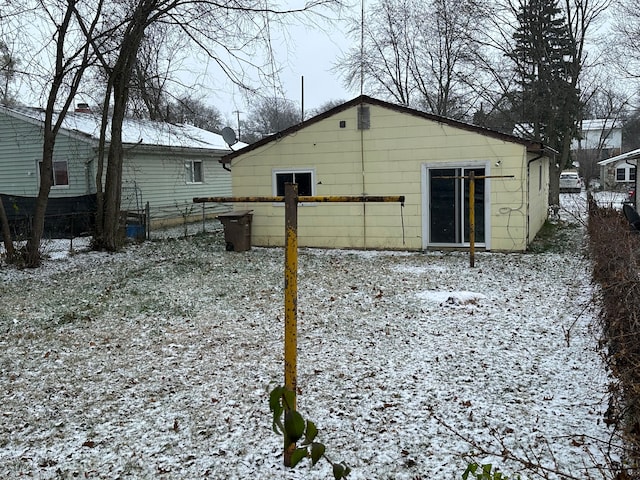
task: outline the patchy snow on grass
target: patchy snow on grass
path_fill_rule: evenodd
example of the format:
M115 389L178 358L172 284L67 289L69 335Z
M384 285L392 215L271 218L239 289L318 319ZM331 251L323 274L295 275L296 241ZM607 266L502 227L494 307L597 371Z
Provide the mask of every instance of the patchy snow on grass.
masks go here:
M577 248L568 253L518 254L477 253L475 269L464 252L442 253L374 252L302 249L299 254L298 301L298 407L302 414L315 422L330 459L351 465L353 479L393 479L460 478L468 458L494 463L506 473L535 478L518 463L502 459L504 450L580 478L600 478L597 468L607 463L606 450L611 433L603 421L609 377L599 354L588 262ZM331 468L324 460L312 468L304 461L293 471L282 466L282 438L272 431L268 400L270 389L283 383L284 289L283 248L255 248L243 253L227 252L220 231L196 237L131 244L121 253L80 252L50 257L38 271L0 267L0 361L1 371L0 478L331 479ZM494 453L480 455L479 446Z
M456 292L436 291L426 291L417 293L418 298L422 298L428 301L430 301L455 305L477 304L480 299L487 298L482 294L473 292L461 291Z

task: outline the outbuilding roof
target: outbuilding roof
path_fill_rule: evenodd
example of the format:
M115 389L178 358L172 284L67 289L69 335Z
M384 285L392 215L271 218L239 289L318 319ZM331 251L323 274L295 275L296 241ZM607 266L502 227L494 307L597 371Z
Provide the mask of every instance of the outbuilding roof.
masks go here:
M603 166L613 163L616 163L620 161L629 160L637 160L640 156L640 149L636 149L604 160L598 162L598 165Z
M229 164L236 157L269 143L296 132L311 125L355 106L362 104L374 105L393 110L409 115L415 116L464 130L470 131L486 136L524 145L529 152L554 154L558 153L540 142L525 139L463 122L445 117L427 113L404 106L395 104L370 97L366 95L361 95L351 100L309 119L275 134L266 137L258 141L224 156L220 159L221 163Z

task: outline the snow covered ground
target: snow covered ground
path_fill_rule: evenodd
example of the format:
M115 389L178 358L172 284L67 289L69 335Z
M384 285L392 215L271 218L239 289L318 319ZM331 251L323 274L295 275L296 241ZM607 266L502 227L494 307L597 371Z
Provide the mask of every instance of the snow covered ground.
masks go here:
M283 381L283 249L254 248L244 253L226 252L220 231L206 235L132 245L120 254L83 252L80 240L74 240L74 251L69 253L69 242L47 244L51 258L39 270L18 270L0 266L0 478L273 479L331 479L330 465L323 461L311 469L305 462L292 471L281 465L282 438L272 431L267 394ZM566 253L516 254L478 253L473 270L465 253L415 253L301 249L299 259L298 408L316 423L330 459L351 465L353 479L458 479L479 446L497 454L475 458L499 465L508 475L521 471L523 466L500 458L504 449L580 478L603 478L594 467L603 465L610 431L602 420L607 401L608 375L599 356L588 261L578 247ZM583 218L583 196L563 196L563 219ZM522 478L536 478L524 470Z

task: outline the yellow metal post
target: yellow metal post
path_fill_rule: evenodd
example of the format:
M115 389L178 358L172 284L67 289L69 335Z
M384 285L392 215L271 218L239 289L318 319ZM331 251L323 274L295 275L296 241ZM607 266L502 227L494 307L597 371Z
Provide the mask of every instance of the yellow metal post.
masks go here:
M469 231L470 253L470 266L472 269L475 265L475 174L472 170L469 174Z
M475 172L471 171L469 176L447 176L435 177L433 178L446 179L469 179L469 233L470 255L470 267L475 267L475 189L475 179L506 178L514 178L514 175L488 176L475 176Z
M293 405L284 406L296 410L297 366L297 267L298 257L297 220L298 184L286 183L285 188L285 292L284 371L285 388L293 393ZM296 447L295 442L289 442L285 435L284 446L284 466L291 466L291 457Z
M293 392L293 403L290 407L296 410L297 378L297 265L298 261L297 206L300 202L310 203L391 202L399 202L404 206L405 196L298 196L298 184L286 183L284 196L262 197L199 197L193 198L193 203L259 203L284 202L285 206L285 301L284 380L285 388ZM291 466L291 457L296 448L295 442L288 443L285 437L283 461L285 466Z

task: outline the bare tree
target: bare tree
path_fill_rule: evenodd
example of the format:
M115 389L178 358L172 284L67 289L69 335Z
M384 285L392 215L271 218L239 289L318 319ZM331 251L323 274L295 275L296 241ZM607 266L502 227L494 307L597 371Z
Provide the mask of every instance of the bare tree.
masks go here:
M15 100L11 90L12 90L12 84L15 79L16 74L16 70L19 64L19 61L6 43L0 40L0 103L6 105L12 104Z
M78 39L74 32L74 19L80 2L76 0L69 0L58 6L54 5L42 6L44 18L52 22L55 30L52 39L52 47L54 56L52 77L49 85L43 123L43 148L39 171L39 189L35 204L31 231L22 256L27 267L36 267L40 265L40 244L43 233L49 194L53 181L53 172L52 163L56 138L68 110L79 87L85 72L91 65L92 57L89 43ZM89 25L88 31L90 35L94 32L99 15L97 15ZM102 3L98 3L97 9L98 13Z
M122 241L119 231L123 156L122 127L126 112L137 58L147 30L154 24L159 23L178 30L189 39L192 46L199 49L217 64L231 80L244 87L243 69L249 66L260 70L260 66L255 63L256 54L252 49L265 44L269 45L271 27L276 19L303 15L317 7L339 4L337 0L315 0L298 9L279 9L271 7L239 2L223 5L205 0L130 0L130 5L122 5L110 19L110 23L119 25L117 48L104 52L97 48L95 52L107 74L107 85L103 112L111 106L110 123L110 142L107 149L105 143L101 142L96 183L98 187L97 204L97 223L94 244L98 247L113 251L118 249ZM103 191L101 178L103 167L106 172ZM267 65L271 65L271 57L267 54ZM224 56L219 54L218 49L222 49ZM103 120L103 130L106 123L106 116Z
M608 43L612 53L610 60L612 64L617 65L624 75L636 79L640 78L640 0L622 0L612 5L616 10L613 16L614 20L613 37Z
M403 105L411 105L413 89L410 69L411 61L407 43L412 21L412 14L410 0L383 0L370 7L365 23L360 19L353 19L351 32L354 37L361 37L360 47L356 46L343 58L338 63L338 69L344 77L346 85L353 88L358 87L365 92L389 98Z
M409 38L412 59L411 74L417 89L420 93L419 102L424 105L425 110L440 115L455 118L466 118L477 101L477 97L470 85L473 83L473 63L480 45L480 32L488 13L482 3L475 0L433 0L432 6L433 12L431 16L416 15L417 23L416 33Z
M202 129L214 132L220 132L224 126L224 122L222 114L216 107L207 105L201 100L196 99L189 96L182 96L169 104L167 107L167 115L166 120L175 123L183 123L192 125Z
M305 115L305 119L311 116L315 116L321 114L334 108L348 101L344 99L333 99L335 100L330 100L322 104L316 108L309 111L309 115Z
M130 91L129 112L133 117L163 121L167 121L169 106L172 100L172 91L171 84L176 83L177 71L182 63L185 52L189 51L187 39L177 35L166 25L159 23L154 23L147 28L135 61Z
M577 141L577 148L574 153L582 177L588 182L593 179L599 178L600 173L597 163L605 158L621 153L621 146L615 149L611 143L613 131L622 127L624 117L630 106L630 97L615 89L612 83L607 84L603 82L593 93L588 100L585 106L584 118L580 120L579 125L582 132L585 120L597 120L601 126L595 143L591 142L587 144L583 143L583 138L579 135Z
M242 141L251 143L267 136L281 131L291 126L301 122L301 113L297 105L291 100L275 97L269 98L261 98L254 101L247 119L242 124L243 137Z
M486 10L474 0L432 0L426 3L414 0L381 0L370 8L364 22L359 19L353 21L352 34L361 37L361 45L352 49L340 62L338 68L351 88L360 85L363 91L388 98L398 103L423 109L432 113L457 118L466 116L476 97L468 82L471 75L471 59L475 56Z
M483 99L483 111L475 117L485 124L495 123L507 126L526 123L527 119L523 117L519 98L520 92L516 88L518 75L515 51L516 45L514 34L519 12L524 8L525 1L499 0L491 15L492 25L487 31L486 43L476 62L478 77L485 80L477 88ZM610 4L610 0L563 0L557 4L565 19L566 32L572 53L565 55L562 60L565 70L562 88L569 92L579 92L581 102L585 101L591 93L581 85L585 70L592 66L588 58L588 42L595 33L599 20ZM541 139L558 152L555 159L550 166L550 189L549 202L556 205L559 201L559 173L571 162L571 143L577 134L579 121L583 114L573 108L565 108L557 98L552 105L554 109L560 106L560 114L556 118L552 127L558 140L550 143L546 137ZM550 125L543 124L543 128L549 129ZM528 133L524 129L523 136Z
M287 28L285 23L314 16L317 9L339 7L341 0L311 0L299 8L280 7L274 3L236 2L224 4L207 0L100 0L94 4L74 0L31 0L30 5L19 7L37 17L38 30L53 40L49 51L34 39L31 48L35 53L34 58L55 58L53 71L45 69L34 60L25 63L25 71L40 65L38 72L31 71L29 78L31 82L39 81L47 92L43 152L34 228L26 250L27 262L35 267L39 262L38 249L43 230L44 215L52 182L52 156L57 133L86 72L97 62L104 78L102 109L103 114L96 173L97 217L95 245L108 250L118 250L122 240L119 235L123 156L122 127L125 116L131 111L131 91L137 84L146 86L139 97L147 110L159 115L164 102L163 93L166 85L161 76L168 72L166 63L152 64L153 54L151 50L142 55L145 46L158 34L185 39L191 52L197 52L219 68L223 75L243 89L251 88L246 81L249 69L265 80L277 74L270 45L271 32L277 27ZM8 18L7 10L3 10L0 23ZM4 4L14 7L14 0L4 0Z

